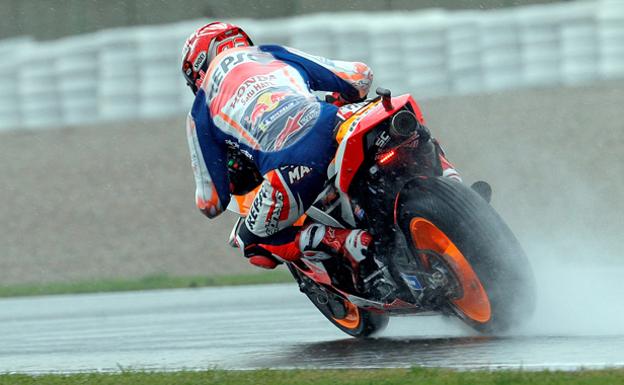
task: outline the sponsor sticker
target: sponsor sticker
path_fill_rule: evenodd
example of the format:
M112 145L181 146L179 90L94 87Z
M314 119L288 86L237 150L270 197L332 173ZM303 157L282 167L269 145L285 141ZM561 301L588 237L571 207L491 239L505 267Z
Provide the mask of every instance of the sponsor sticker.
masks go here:
M224 56L216 67L212 73L210 89L208 93L208 99L212 100L217 92L218 93L220 86L226 74L235 67L249 61L261 63L267 63L274 60L272 56L261 52L234 52L230 54L224 54Z
M281 133L277 137L275 141L274 148L276 150L283 148L288 141L297 135L302 127L305 127L317 119L320 114L320 106L317 104L313 104L308 108L300 112L296 115L288 118Z
M266 231L267 235L272 235L279 231L279 220L282 210L283 206L284 196L282 192L278 190L275 194L275 202L273 202L273 211L269 218L267 218L266 227Z
M265 92L258 97L254 106L251 113L250 120L251 124L256 124L261 116L266 113L272 111L277 108L280 102L287 96L287 92Z
M422 290L423 286L415 275L408 275L410 274L401 273L401 275L403 279L408 285L411 289L416 290Z
M380 148L385 146L390 140L391 138L389 134L385 131L382 131L377 137L375 141L375 145Z
M287 101L281 105L277 106L268 116L260 120L258 125L258 129L262 132L266 131L277 121L291 111L297 102L293 100L294 101Z
M345 121L351 117L359 110L369 104L367 103L369 102L362 102L358 103L350 103L343 106L339 108L337 115L339 118Z
M183 48L182 53L182 60L185 60L186 58L186 57L190 51L190 47L189 45L185 45Z
M205 62L207 56L205 51L201 51L195 60L193 64L193 70L196 72L200 69Z
M301 179L312 171L310 167L304 166L296 166L291 168L288 172L289 183L292 185L293 184L300 181Z

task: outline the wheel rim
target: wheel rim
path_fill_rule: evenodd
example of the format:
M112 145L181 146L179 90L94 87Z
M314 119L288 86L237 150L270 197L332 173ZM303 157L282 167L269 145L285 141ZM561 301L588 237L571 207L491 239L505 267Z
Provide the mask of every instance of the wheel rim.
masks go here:
M349 329L355 329L359 326L360 322L360 314L359 310L357 306L350 302L345 300L344 302L345 308L347 315L343 318L338 318L332 317L334 321L343 327Z
M463 315L472 320L477 322L484 323L489 321L491 317L491 307L489 299L480 281L471 266L462 253L443 231L426 219L417 217L412 219L410 225L410 231L414 245L418 249L430 250L440 255L449 265L459 280L463 293L462 297L451 301Z

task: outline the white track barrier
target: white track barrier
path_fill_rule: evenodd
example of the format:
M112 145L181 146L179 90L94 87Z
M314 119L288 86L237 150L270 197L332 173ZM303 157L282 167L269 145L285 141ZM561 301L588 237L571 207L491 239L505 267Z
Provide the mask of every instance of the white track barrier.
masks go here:
M93 43L91 36L82 36L80 37L70 38L65 41L60 41L55 63L62 121L65 125L77 125L99 120L98 83L98 72L99 68L98 57L99 47Z
M593 0L509 8L490 11L446 11L438 9L414 12L321 14L274 20L231 20L245 27L257 44L284 44L315 54L343 60L364 61L375 71L375 83L397 92L411 92L419 98L458 94L489 92L514 88L576 84L592 81L624 77L624 0ZM47 42L36 42L28 38L0 41L0 130L20 128L41 128L120 120L158 118L183 113L189 110L192 98L179 71L180 50L185 38L207 19L167 25L113 29Z
M33 44L32 40L24 38L18 39L11 39L0 41L0 55L3 59L0 63L0 131L22 126L20 108L20 104L18 98L18 76L17 78L18 65L21 61L18 54L24 51Z

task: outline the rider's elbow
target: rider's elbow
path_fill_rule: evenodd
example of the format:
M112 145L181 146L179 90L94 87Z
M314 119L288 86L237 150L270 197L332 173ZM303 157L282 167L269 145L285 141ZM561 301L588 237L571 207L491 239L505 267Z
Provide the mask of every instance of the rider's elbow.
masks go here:
M201 213L207 217L211 219L216 217L220 214L213 208L204 208L198 207Z
M223 210L222 210L218 200L208 200L202 199L199 195L196 198L196 205L202 214L209 218L214 218L221 214Z

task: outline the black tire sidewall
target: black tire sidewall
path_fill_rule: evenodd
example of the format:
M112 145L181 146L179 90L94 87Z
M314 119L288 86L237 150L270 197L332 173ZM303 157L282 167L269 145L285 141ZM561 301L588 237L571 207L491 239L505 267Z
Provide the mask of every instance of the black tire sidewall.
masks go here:
M482 332L498 332L503 331L520 322L532 313L534 299L533 276L528 261L519 243L509 228L492 207L474 191L461 183L441 177L415 179L406 185L399 196L397 222L408 241L408 247L415 252L410 230L411 219L419 217L430 221L448 236L466 258L479 278L489 298L493 315L487 323L480 323L459 315L469 325Z

